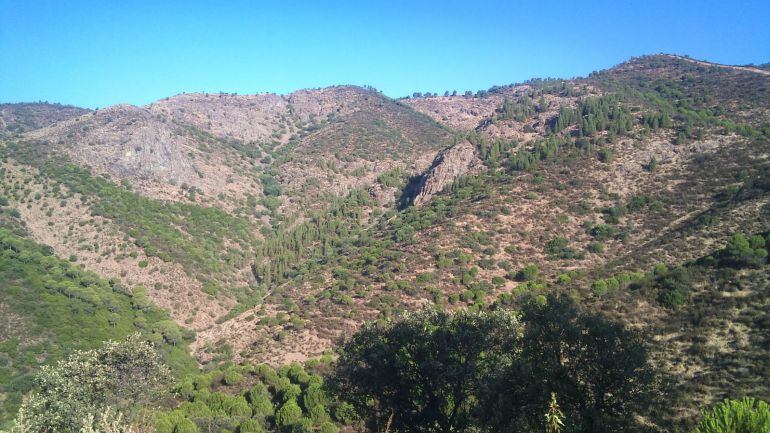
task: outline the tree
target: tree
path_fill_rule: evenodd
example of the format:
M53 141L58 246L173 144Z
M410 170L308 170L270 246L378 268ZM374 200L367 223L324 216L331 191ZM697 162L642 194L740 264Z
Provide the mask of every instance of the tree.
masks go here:
M765 263L768 255L764 238L759 235L748 237L740 233L735 233L730 239L727 244L723 254L723 258L729 265L737 267L758 267Z
M284 403L278 411L276 412L275 417L276 424L280 427L286 427L297 423L302 417L302 411L296 400L292 399Z
M487 388L480 398L485 412L483 419L489 428L495 431L541 431L543 419L542 407L548 407L551 393L559 395L559 407L569 421L570 431L589 433L635 431L634 415L640 413L644 403L650 400L653 388L654 376L647 362L647 353L640 335L598 315L581 312L569 297L549 295L545 304L532 302L523 307L521 320L525 331L519 343L520 353L500 377L492 377Z
M134 421L142 410L158 397L170 378L170 371L153 345L143 340L137 333L120 342L108 341L99 349L77 352L53 366L43 366L36 378L37 389L24 402L16 421L17 431L22 432L54 431L60 433L80 432L102 422L123 425L123 415L126 421Z
M391 430L409 433L448 432L465 432L476 423L477 403L475 395L484 379L514 350L509 345L519 333L519 327L514 315L503 311L485 314L465 312L451 313L425 310L405 315L401 320L366 325L343 345L331 386L340 399L353 405L359 415L375 430L389 425Z

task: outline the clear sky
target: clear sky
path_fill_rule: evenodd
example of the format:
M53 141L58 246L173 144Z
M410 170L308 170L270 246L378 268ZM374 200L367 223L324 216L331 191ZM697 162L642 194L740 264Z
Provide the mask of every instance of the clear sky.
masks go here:
M43 100L100 108L115 103L144 104L175 93L200 91L249 93L266 92L286 93L296 89L341 84L369 84L396 98L417 91L476 90L538 77L573 77L609 67L635 55L663 52L685 54L701 59L732 64L770 62L770 4L768 0L736 1L651 0L647 1L451 1L310 1L306 2L125 0L0 0L0 103Z

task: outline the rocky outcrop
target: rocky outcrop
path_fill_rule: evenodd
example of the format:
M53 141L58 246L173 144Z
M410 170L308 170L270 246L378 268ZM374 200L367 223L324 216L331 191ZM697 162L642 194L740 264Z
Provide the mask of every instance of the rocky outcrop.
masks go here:
M415 188L412 201L415 206L419 206L429 201L432 196L444 190L445 187L459 177L469 173L474 173L481 167L482 162L477 153L474 145L467 141L463 141L455 145L442 151L438 154L430 168L424 173L418 181Z

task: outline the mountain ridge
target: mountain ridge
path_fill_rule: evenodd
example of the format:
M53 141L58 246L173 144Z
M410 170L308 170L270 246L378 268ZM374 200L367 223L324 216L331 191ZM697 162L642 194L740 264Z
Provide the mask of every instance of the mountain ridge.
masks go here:
M734 235L765 236L770 226L770 79L766 74L661 55L636 58L583 78L535 80L460 96L434 96L394 100L366 87L342 86L277 95L181 94L140 107L121 105L85 113L2 139L4 214L25 227L26 237L74 265L125 285L129 294L165 308L178 326L194 332L184 338L198 362L215 364L225 359L281 364L320 356L366 321L388 320L406 311L422 308L481 310L512 307L550 293L567 293L584 305L651 334L662 345L656 363L701 387L686 396L700 403L729 393L728 374L739 378L740 387L763 397L769 391L755 380L769 360L759 352L766 327L767 280L762 269L718 268L716 259ZM744 370L721 373L716 354L727 356ZM712 306L722 302L733 306L729 312Z

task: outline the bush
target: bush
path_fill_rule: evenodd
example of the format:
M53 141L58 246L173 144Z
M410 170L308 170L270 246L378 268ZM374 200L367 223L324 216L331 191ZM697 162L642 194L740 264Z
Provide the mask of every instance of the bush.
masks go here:
M393 431L417 433L431 431L457 431L468 431L478 403L472 391L479 385L479 373L496 367L505 351L503 347L519 329L515 316L503 311L481 314L467 312L449 313L441 311L424 310L406 316L398 322L377 322L366 325L343 345L331 384L341 400L348 402L373 425L383 426L390 425Z
M531 264L516 272L515 279L522 282L527 281L531 281L537 278L539 271L537 265Z
M770 432L770 407L766 402L749 397L745 397L741 400L726 400L718 404L710 410L703 412L703 417L693 433L758 433Z
M247 419L242 422L239 427L238 432L241 433L260 433L264 432L264 429L259 421L255 419Z
M615 237L617 233L617 229L615 227L605 224L600 224L593 227L589 230L589 234L599 241L607 240Z
M233 369L228 369L224 374L222 381L225 385L234 385L240 383L243 378L243 375Z
M593 242L589 244L587 248L589 252L596 254L600 254L604 252L604 244L600 242Z
M320 433L339 433L340 429L333 423L327 421L320 426Z
M292 399L285 402L276 413L275 418L276 425L279 427L286 427L297 423L302 417L302 411L296 400Z
M602 162L607 163L611 161L613 156L612 150L607 148L603 148L599 150L598 155L598 159Z
M569 247L569 242L566 238L562 237L555 237L548 242L545 248L545 252L550 256L562 259L570 259L576 257L575 251Z
M335 409L334 414L334 418L341 423L347 425L353 424L357 419L357 414L355 409L353 405L346 402L341 402Z
M765 263L768 253L765 240L762 236L756 235L750 238L740 233L732 235L723 253L723 258L726 263L737 268L748 267L758 267Z

